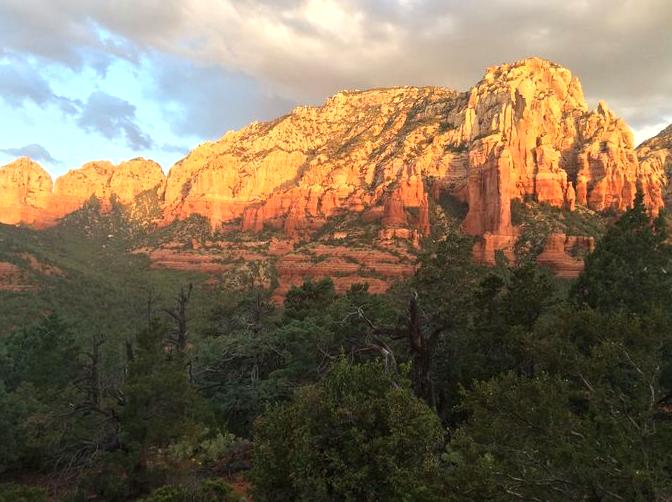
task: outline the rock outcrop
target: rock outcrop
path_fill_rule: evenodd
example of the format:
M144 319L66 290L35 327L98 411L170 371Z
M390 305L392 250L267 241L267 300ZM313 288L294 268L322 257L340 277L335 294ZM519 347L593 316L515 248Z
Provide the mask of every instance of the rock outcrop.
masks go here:
M593 251L595 246L593 237L573 236L568 236L563 233L553 233L549 235L543 251L537 258L537 262L541 265L549 267L558 277L567 278L576 278L582 272L584 265L582 256Z
M56 267L39 261L35 256L27 253L21 253L12 257L16 263L0 261L0 291L9 291L14 292L31 291L39 289L38 282L40 282L35 280L36 276L64 276L63 271Z
M12 263L4 262L0 261L0 291L22 292L35 290L37 287L30 279L26 273L18 266Z
M671 124L654 137L642 143L637 149L637 154L641 167L648 172L654 173L658 179L668 179L672 173L672 124ZM667 206L672 202L672 186L666 182L664 190L664 197Z
M622 211L631 206L638 188L643 191L647 205L654 214L664 205L661 188L665 183L665 177L647 165L640 165L633 149L632 133L622 120L615 116L602 101L595 111L588 110L579 81L566 69L544 60L533 58L510 64L489 69L483 80L470 91L464 115L463 131L469 141L469 212L462 227L470 234L486 236L476 251L486 261L493 261L492 251L510 242L513 232L510 215L510 199L530 199L573 211L577 204L599 211L610 209Z
M21 158L0 168L0 223L29 225L38 228L44 228L56 224L59 219L81 207L88 200L94 197L100 200L104 207L108 207L113 199L124 205L132 205L138 195L149 192L153 193L158 201L162 201L165 184L165 177L159 165L155 162L139 158L122 163L117 166L105 161L88 163L79 169L72 170L56 180L55 186L49 175L41 166L27 158Z
M52 209L51 202L53 184L50 176L41 166L27 158L21 158L0 169L0 223L11 224L22 224L34 226L40 228L53 224L57 216Z
M161 168L157 163L150 160L137 158L123 163L116 166L106 161L100 161L90 162L78 169L72 170L56 180L54 194L59 203L63 206L65 214L77 209L93 196L105 203L109 203L114 196L121 204L127 205L132 204L137 196L145 192L153 191L157 198L162 198L165 181L165 177Z
M439 190L449 190L469 203L469 211L462 227L469 234L507 236L489 239L490 243L509 241L514 234L510 212L511 199L530 199L573 210L577 204L599 211L611 209L621 211L632 205L637 188L644 192L646 203L654 213L663 206L662 189L666 181L660 170L638 162L630 129L601 102L595 111L588 110L579 80L563 67L536 57L491 68L480 82L465 94L439 88L401 88L338 93L321 107L301 107L274 122L254 124L238 132L227 133L220 141L200 146L172 169L167 181L166 204L171 217L183 217L195 212L208 216L213 226L240 218L242 231L260 232L266 225L284 230L292 238L312 232L335 214L381 208L381 236L415 236L429 233L428 213L423 209L423 220L409 221L410 208L426 207L424 183L431 178Z
M269 123L256 123L240 131L226 134L220 141L203 145L173 167L167 180L166 201L167 214L173 217L184 217L195 212L207 215L213 225L240 218L242 231L260 232L265 226L283 230L291 237L303 236L320 227L331 217L348 212L361 212L376 207L387 215L383 225L427 234L428 224L421 229L419 220L408 228L406 210L423 206L424 180L429 174L441 178L455 153L445 150L435 137L440 133L441 123L458 97L457 93L445 89L409 87L358 92L342 92L331 98L321 107L299 107L289 115ZM390 216L395 206L398 214Z

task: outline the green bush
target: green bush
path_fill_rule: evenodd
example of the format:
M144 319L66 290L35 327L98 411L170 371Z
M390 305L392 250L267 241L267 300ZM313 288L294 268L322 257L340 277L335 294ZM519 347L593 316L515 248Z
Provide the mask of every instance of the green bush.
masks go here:
M98 468L87 471L80 477L76 492L71 500L77 502L91 500L92 496L98 499L110 502L121 502L127 500L131 493L130 481L124 470L123 460L119 454L113 454L105 457L102 463Z
M295 500L300 501L344 500L436 500L439 471L437 448L441 446L443 434L439 419L424 402L414 397L404 382L386 372L381 364L350 365L343 359L321 383L301 389L291 404L274 408L256 422L252 478L255 501Z
M42 488L9 483L10 484L0 484L0 502L46 502L48 499L46 490Z

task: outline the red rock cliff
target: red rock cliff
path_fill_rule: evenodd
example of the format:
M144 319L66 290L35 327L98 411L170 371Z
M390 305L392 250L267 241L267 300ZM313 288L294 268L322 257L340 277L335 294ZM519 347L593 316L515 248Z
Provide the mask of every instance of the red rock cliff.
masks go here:
M637 149L637 153L642 169L654 174L657 179L663 179L667 180L672 172L672 125L669 125L656 136L642 143ZM672 186L666 181L664 190L666 203L668 206L672 201Z
M403 200L401 192L412 178L416 187L431 177L437 186L465 198L470 207L462 228L473 235L514 236L510 213L510 200L527 198L572 210L578 204L597 210L623 210L631 205L638 186L644 191L646 202L655 213L663 204L664 173L649 164L638 162L629 128L601 102L595 111L588 110L579 81L569 70L545 60L533 58L488 69L483 79L465 94L439 88L403 88L340 92L321 107L301 107L273 122L255 124L198 148L171 169L166 188L166 207L170 218L196 213L208 215L213 225L241 218L241 230L258 232L266 225L284 229L289 236L298 236L321 226L330 216L346 211L361 211L374 207L381 208L383 228L412 227L405 234L428 233L428 222L409 222L407 208L424 207L424 189Z
M47 226L55 221L55 215L51 212L50 203L52 192L52 181L49 175L41 166L27 158L21 158L9 164L0 168L0 223L11 224L25 224L40 227Z
M162 199L165 182L165 176L157 163L143 159L133 159L117 166L105 161L88 163L79 169L72 170L56 180L55 187L47 172L37 164L28 159L23 158L0 168L0 223L21 224L42 228L56 224L60 218L78 209L93 196L108 204L113 196L122 204L132 204L139 194L152 190L158 199Z
M172 167L165 183L159 165L139 159L115 167L105 162L93 162L58 179L50 206L63 214L75 209L93 195L107 201L114 194L122 203L131 203L138 194L151 189L163 203L165 222L195 214L207 216L213 226L236 225L244 232L261 232L265 226L282 230L291 239L305 237L335 216L353 212L380 224L380 239L407 238L417 242L431 230L427 185L435 196L445 190L466 201L470 207L462 228L470 234L484 236L487 260L491 250L508 246L515 238L510 209L510 200L527 198L572 210L577 204L597 210L623 210L631 204L638 187L644 192L646 203L654 213L662 206L666 175L653 156L640 149L640 163L634 150L630 129L601 102L595 111L588 108L578 79L563 67L537 57L489 68L481 81L465 93L434 87L411 87L339 92L320 107L300 107L273 122L257 123L200 146ZM31 177L7 183L13 187L3 198L5 221L34 223L50 191L50 180L31 166ZM54 221L51 213L43 221Z
M647 204L654 212L663 206L661 187L666 182L656 170L647 165L640 165L633 148L632 133L622 120L615 116L602 101L595 111L588 110L579 81L566 69L544 60L532 58L509 65L504 65L489 69L481 82L470 91L463 124L465 139L469 141L469 196L470 210L464 225L465 231L478 235L488 232L505 235L511 233L510 218L505 208L511 199L530 197L537 201L572 210L578 204L600 211L607 209L624 210L632 204L638 186L643 190Z

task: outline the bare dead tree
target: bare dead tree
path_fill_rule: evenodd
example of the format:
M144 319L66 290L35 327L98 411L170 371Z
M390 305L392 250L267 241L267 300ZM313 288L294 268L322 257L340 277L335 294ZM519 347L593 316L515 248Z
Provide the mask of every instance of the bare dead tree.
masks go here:
M444 331L445 327L441 326L434 329L428 334L423 327L423 317L419 305L417 292L413 291L409 300L406 317L404 325L398 327L388 326L381 327L374 324L367 316L362 306L357 307L344 318L342 322L346 322L351 317L357 317L363 320L369 328L364 343L360 345L359 351L366 350L377 351L383 358L387 370L397 371L396 355L387 340L394 340L407 339L412 356L412 371L411 376L414 394L436 409L438 403L431 372L434 352L440 334Z
M350 318L355 317L364 321L368 328L366 335L362 340L358 340L356 344L360 347L353 350L356 352L378 352L383 359L386 371L394 373L398 373L398 367L397 360L394 351L386 339L402 339L405 335L402 330L391 327L378 327L367 315L362 305L356 307L342 319L341 323L346 323Z
M82 397L71 402L67 411L54 417L54 427L62 430L63 443L54 460L56 465L66 473L91 464L99 453L120 448L120 419L115 409L114 402L105 397L115 399L118 405L121 390L109 388L105 383L102 366L103 361L101 348L105 341L102 335L91 336L89 349L82 354L83 358L80 374L73 382ZM92 432L67 438L72 432L73 425L83 419L92 424Z
M261 290L257 290L254 302L251 309L251 320L247 323L254 335L259 335L262 331L264 327L264 322L269 315L273 312L274 308L264 296Z
M262 320L264 313L264 306L262 297L261 292L257 292L254 305L253 312L253 324L252 329L254 334L258 335L261 330L262 326Z
M420 312L418 305L418 294L414 290L409 301L407 320L408 324L408 341L413 355L412 366L412 379L414 394L427 402L432 408L436 409L437 405L437 401L431 373L432 364L432 360L438 338L443 329L442 327L437 328L427 335L423 330Z
M162 309L175 323L175 330L169 338L169 342L174 346L177 351L184 352L187 346L189 333L188 328L188 320L187 311L194 285L190 283L186 288L182 287L177 295L174 307Z
M102 337L98 336L91 339L91 352L87 353L90 363L87 369L89 382L87 392L89 400L94 407L99 408L101 401L100 361L101 359L100 352L100 348L104 341Z
M125 345L125 350L127 365L133 362L135 358L135 355L132 341L130 339L126 339L124 343Z
M84 400L76 406L77 410L85 414L93 412L100 408L102 395L100 370L101 358L100 348L103 344L104 340L102 336L96 335L91 337L90 342L90 349L83 353L85 361L81 368L81 374L73 383L85 396Z

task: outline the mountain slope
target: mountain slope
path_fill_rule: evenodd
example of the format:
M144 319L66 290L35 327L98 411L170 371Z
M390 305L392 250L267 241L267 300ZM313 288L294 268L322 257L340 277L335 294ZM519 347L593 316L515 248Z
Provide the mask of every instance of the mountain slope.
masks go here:
M190 315L196 327L205 323L213 306L222 301L223 291L207 283L208 275L205 271L165 269L152 267L150 259L143 254L132 252L138 240L143 238L145 231L128 220L116 205L101 213L99 204L88 204L65 218L56 226L37 231L32 229L0 224L0 338L18 327L32 323L51 312L56 312L77 328L78 333L87 337L104 333L119 342L132 336L146 323L148 300L153 300L155 311L172 306L179 288L191 282L195 285Z

